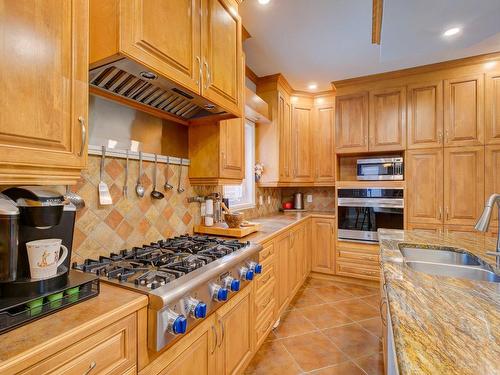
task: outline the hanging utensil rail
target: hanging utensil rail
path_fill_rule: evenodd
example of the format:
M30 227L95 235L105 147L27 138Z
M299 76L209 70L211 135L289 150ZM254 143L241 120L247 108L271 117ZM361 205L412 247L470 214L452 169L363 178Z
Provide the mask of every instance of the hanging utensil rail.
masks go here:
M158 163L168 163L172 165L181 165L181 161L183 166L190 166L190 160L186 158L182 158L170 156L158 155ZM126 150L118 149L106 149L105 157L110 157L126 159ZM102 146L88 145L88 155L102 155ZM155 158L153 153L144 153L143 151L142 155L143 161L150 161L154 162ZM130 160L139 160L139 152L129 151L128 154Z

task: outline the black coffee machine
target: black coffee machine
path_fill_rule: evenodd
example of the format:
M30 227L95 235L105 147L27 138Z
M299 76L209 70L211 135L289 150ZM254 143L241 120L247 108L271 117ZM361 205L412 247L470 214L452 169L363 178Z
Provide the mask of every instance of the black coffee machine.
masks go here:
M0 193L0 333L6 328L13 329L9 324L14 321L8 317L19 315L23 318L29 318L40 317L80 300L88 298L98 293L98 280L94 277L70 270L71 254L76 213L75 206L65 201L65 197L56 191L41 187L27 186L10 188ZM31 241L50 238L57 238L62 240L62 244L68 248L68 256L58 268L55 276L45 279L31 279L26 243ZM40 301L36 310L37 314L25 306L32 306L33 301ZM66 299L67 290L77 290L78 294ZM50 298L51 303L47 301L48 296L61 296L58 303L54 303L54 298ZM26 323L15 318L16 325Z

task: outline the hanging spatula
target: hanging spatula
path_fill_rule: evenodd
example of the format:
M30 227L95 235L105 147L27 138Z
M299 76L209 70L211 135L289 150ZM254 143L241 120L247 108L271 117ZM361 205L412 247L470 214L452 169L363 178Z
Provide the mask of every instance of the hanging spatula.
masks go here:
M105 205L111 205L113 204L112 199L108 186L103 180L104 166L106 150L106 148L103 144L102 149L102 154L100 166L100 181L98 186L99 200L99 204L104 206Z

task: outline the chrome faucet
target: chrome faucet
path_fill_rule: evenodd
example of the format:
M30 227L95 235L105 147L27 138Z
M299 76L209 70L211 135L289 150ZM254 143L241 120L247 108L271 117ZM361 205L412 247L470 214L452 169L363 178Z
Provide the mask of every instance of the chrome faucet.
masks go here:
M496 267L500 269L500 194L492 194L488 199L482 214L475 226L475 229L482 232L486 232L489 228L491 217L495 203L497 204L498 208L498 223L497 246L495 252L487 252L486 254L496 256Z

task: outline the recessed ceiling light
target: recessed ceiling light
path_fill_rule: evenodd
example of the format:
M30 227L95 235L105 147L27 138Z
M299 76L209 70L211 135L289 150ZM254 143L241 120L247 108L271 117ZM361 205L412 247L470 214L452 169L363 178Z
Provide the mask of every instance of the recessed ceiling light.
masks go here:
M318 88L316 87L318 87L316 83L312 83L308 85L308 89L310 90L314 90Z
M456 27L446 30L443 34L446 38L447 37L455 35L459 33L460 32L460 28Z
M268 4L270 1L271 0L258 0L259 4L264 5Z

